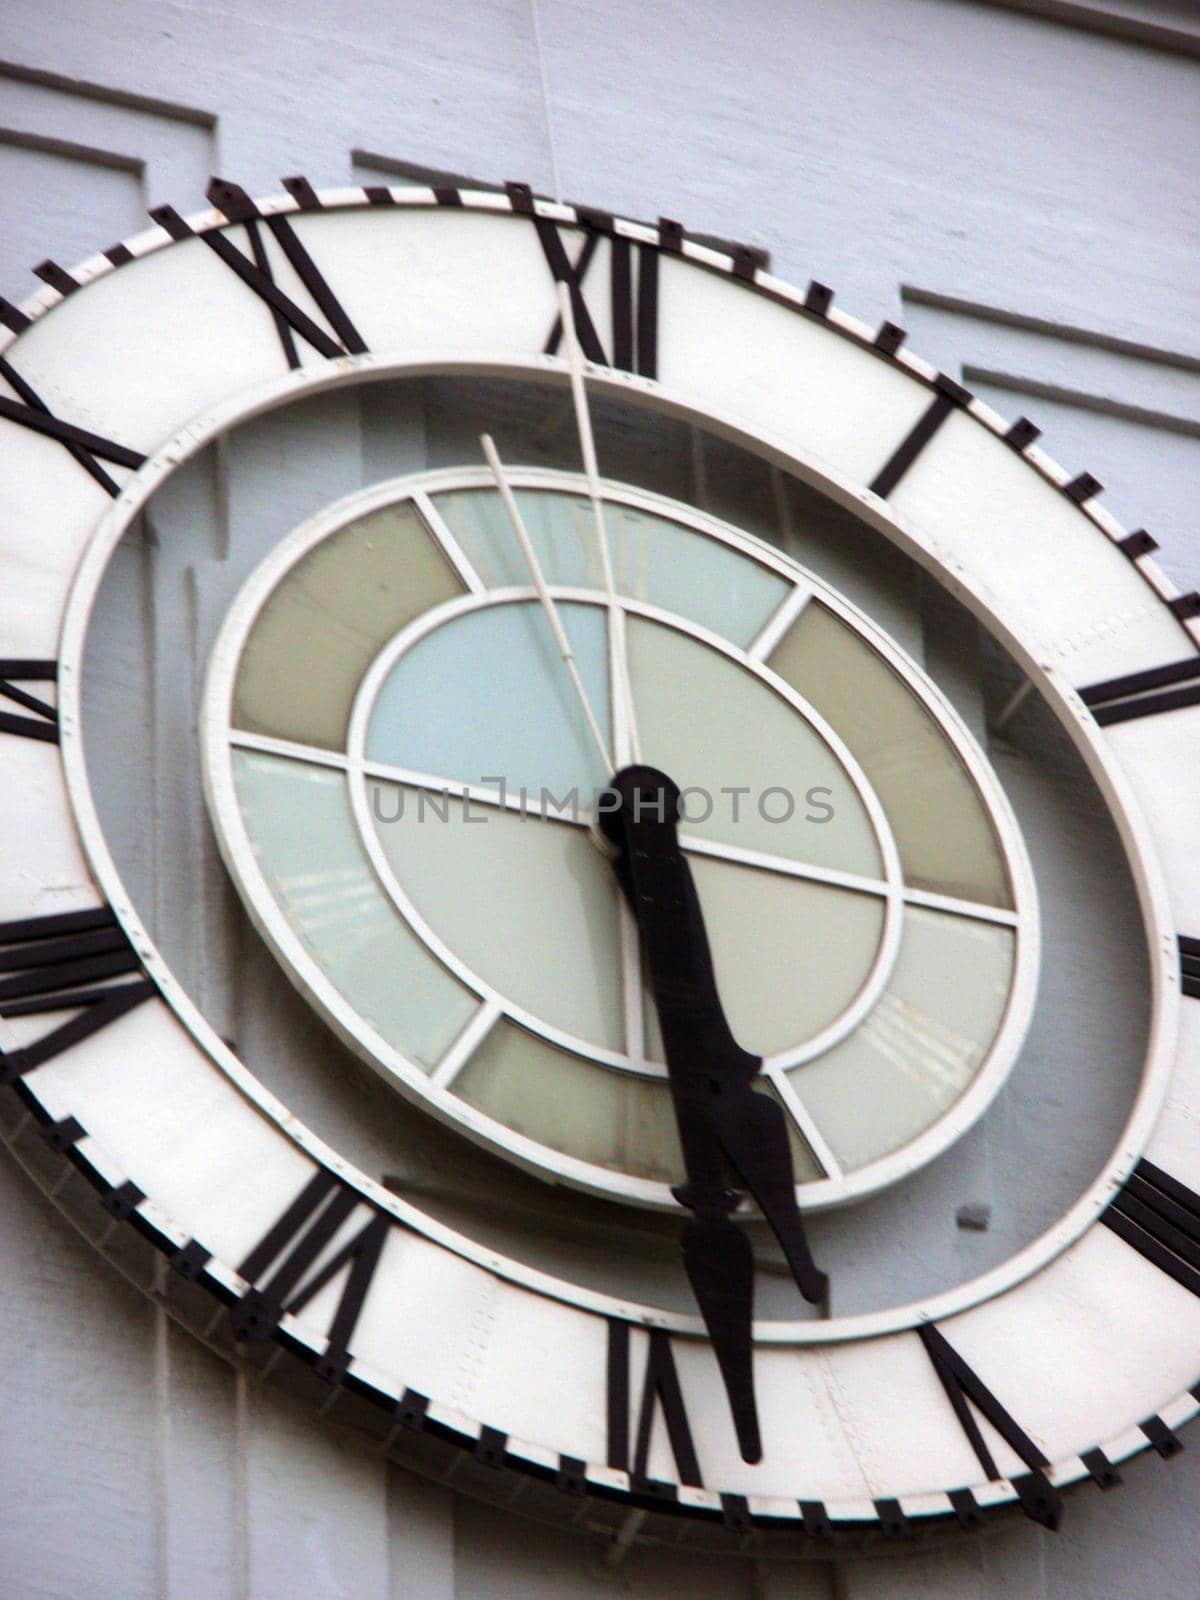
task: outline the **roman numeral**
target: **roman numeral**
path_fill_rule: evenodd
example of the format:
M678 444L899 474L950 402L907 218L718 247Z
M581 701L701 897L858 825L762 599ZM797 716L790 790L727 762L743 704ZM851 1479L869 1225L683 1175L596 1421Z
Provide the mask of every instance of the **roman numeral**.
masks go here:
M567 284L580 348L588 361L653 378L657 377L658 341L658 246L634 242L616 233L611 216L601 212L579 211L586 235L573 262L555 223L536 214L531 193L526 185L508 184L507 189L515 211L531 217L553 280ZM603 237L609 241L609 289L613 351L606 352L584 295L583 285ZM544 347L545 354L557 354L562 336L561 317L555 316Z
M1200 1196L1143 1158L1099 1219L1148 1261L1191 1292L1200 1296Z
M649 1349L639 1406L632 1466L630 1460L630 1324L611 1318L608 1325L607 1393L608 1401L608 1466L628 1472L635 1487L664 1494L668 1487L648 1478L647 1467L655 1408L661 1406L680 1482L702 1488L699 1464L669 1336L663 1329L648 1329Z
M1107 680L1081 689L1080 695L1099 725L1108 725L1200 704L1200 654L1156 668Z
M54 414L32 387L4 357L0 357L0 373L19 396L19 401L0 395L0 417L58 441L105 491L115 498L121 492L120 487L96 457L136 470L145 462L145 456L115 442L65 421Z
M0 709L0 732L58 743L58 717L56 708L37 696L17 687L13 680L29 682L56 681L58 664L54 661L13 659L0 659L0 697L23 707L34 715L20 715Z
M105 980L141 971L140 961L109 907L0 924L0 975L0 1015L6 1019L75 1009L79 1014L23 1048L0 1053L0 1082L11 1083L119 1018L156 992L154 984L143 975L125 983L111 984Z
M208 230L196 235L179 214L167 206L152 209L149 215L176 240L197 236L270 308L287 363L293 370L300 366L294 335L298 335L322 356L332 359L368 351L365 342L285 216L260 217L252 200L239 186L214 178L206 195L232 221L244 224L252 253L247 257L221 230ZM275 283L260 230L260 223L265 224L329 325L333 337Z
M349 1346L391 1226L386 1214L369 1210L364 1224L315 1272L317 1261L362 1201L359 1195L323 1169L314 1176L238 1267L239 1274L253 1286L231 1310L232 1327L237 1338L264 1339L271 1337L284 1314L297 1313L340 1273L347 1272L346 1280L327 1335L327 1348L315 1370L328 1381L337 1382L345 1374L350 1358Z
M1200 939L1180 935L1178 939L1181 964L1181 986L1183 994L1190 997L1200 999Z
M885 498L894 490L953 410L965 406L971 399L970 392L943 373L935 379L936 393L930 405L880 469L869 486L876 495Z
M1012 1480L1025 1515L1052 1530L1058 1526L1062 1509L1061 1500L1044 1473L1050 1462L936 1327L928 1322L916 1328L950 1403L988 1479L995 1481L1002 1477L970 1407L972 1403L1030 1470Z

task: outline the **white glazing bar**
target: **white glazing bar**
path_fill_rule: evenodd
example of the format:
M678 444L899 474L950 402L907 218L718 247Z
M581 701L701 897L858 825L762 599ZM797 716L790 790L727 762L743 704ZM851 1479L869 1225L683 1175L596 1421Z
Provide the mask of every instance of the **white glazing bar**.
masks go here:
M681 847L690 852L761 870L844 888L854 892L883 895L893 892L893 887L886 880L813 865L803 862L681 832L678 836Z
M445 1089L449 1087L471 1056L502 1014L502 1008L498 1001L489 1000L478 1008L446 1053L437 1064L430 1076L430 1081L434 1086Z
M469 784L412 769L369 761L357 763L344 753L238 729L230 729L228 737L232 746L348 772L360 771L366 776L453 798L521 813L536 818L588 828L592 825L592 812L586 808L555 807L541 796L523 788L501 791L476 784Z
M230 727L228 734L229 741L233 746L335 769L348 770L351 764L346 753Z
M589 828L593 821L591 810L554 807L540 796L526 790L500 791L382 763L363 762L360 769L368 776L481 804L519 812L535 818ZM820 867L682 833L679 842L685 850L752 868L869 894L889 894L887 881ZM232 728L228 739L235 746L347 772L355 765L344 753ZM1004 926L1017 927L1020 921L1016 911L906 886L899 891L906 904Z
M843 1168L790 1082L787 1073L781 1070L764 1068L763 1073L775 1087L788 1114L792 1119L825 1177L837 1179L844 1175Z
M793 587L760 631L746 652L751 660L765 661L791 625L800 615L812 597L812 590L799 584Z
M431 497L423 490L412 491L411 499L451 565L470 591L477 594L485 594L487 587L435 505Z
M469 784L418 771L375 762L363 762L358 769L366 776L470 802L515 812L537 819L570 824L589 829L592 823L592 812L585 807L555 806L547 797L545 788L537 795L522 786L514 791L506 788L502 791L477 784Z
M976 920L1014 927L1020 925L1018 913L1008 908L996 907L980 902L967 900L906 886L901 897L908 904Z

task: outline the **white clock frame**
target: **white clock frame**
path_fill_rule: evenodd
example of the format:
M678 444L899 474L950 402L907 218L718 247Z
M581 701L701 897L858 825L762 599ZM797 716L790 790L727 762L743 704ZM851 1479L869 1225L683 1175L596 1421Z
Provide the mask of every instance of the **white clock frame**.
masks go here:
M4 1073L47 1137L183 1275L235 1306L264 1286L281 1221L303 1195L343 1211L332 1244L359 1243L348 1269L293 1313L259 1315L255 1327L382 1409L562 1487L741 1525L904 1529L929 1518L976 1524L981 1509L1019 1502L1037 1520L1057 1519L1056 1488L1089 1475L1107 1487L1116 1462L1150 1445L1170 1454L1176 1427L1196 1414L1200 1297L1186 1261L1165 1267L1119 1232L1133 1170L1165 1173L1191 1204L1200 1189L1200 1011L1197 975L1200 869L1184 772L1200 770L1200 601L1178 593L1150 558L1148 535L1127 535L1094 501L1097 483L1065 473L986 406L904 350L898 329L871 330L834 308L820 284L798 293L760 271L745 252L731 258L688 241L674 223L649 228L510 192L350 189L322 193L291 179L291 194L256 205L228 184L212 191L227 208L184 220L160 210L157 227L69 272L46 264L47 288L20 309L1 304L0 482L11 508L0 542L11 579L0 597L5 708L0 718L7 823L0 844L0 941L28 918L67 917L107 905L159 994L25 1073L20 1053L49 1031L0 985ZM592 365L592 386L701 421L788 468L905 549L982 619L1057 712L1111 809L1134 875L1149 951L1153 1014L1141 1087L1106 1168L1056 1226L998 1270L921 1304L834 1322L756 1324L756 1370L766 1455L756 1468L742 1463L700 1320L614 1300L519 1266L444 1228L352 1167L298 1124L214 1035L158 957L120 883L87 792L77 676L92 595L124 528L174 470L236 422L335 385L436 371L565 379L564 363L543 352L555 302L547 230L603 260L623 240L656 294L660 343L654 378ZM680 1450L657 1431L630 1460L628 1386L642 1387L667 1358L701 1438L699 1484L679 1482ZM315 326L327 349L282 374L281 336L268 307L304 336ZM230 265L231 250L267 261L275 298ZM354 322L329 335L329 283ZM34 693L58 660L58 713ZM374 352L343 353L362 327ZM361 1304L347 1291L368 1263ZM486 1348L465 1353L483 1325Z

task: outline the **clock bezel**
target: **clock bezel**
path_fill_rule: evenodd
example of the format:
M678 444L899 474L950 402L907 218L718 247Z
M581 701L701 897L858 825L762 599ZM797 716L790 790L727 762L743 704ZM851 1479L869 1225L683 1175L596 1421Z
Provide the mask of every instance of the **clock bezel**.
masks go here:
M1177 1129L1154 1127L1161 1095L1150 1095L1150 1087L1164 1090L1176 1064L1170 1060L1174 1027L1179 1020L1178 921L1164 887L1156 843L1175 865L1181 842L1173 829L1176 815L1169 805L1156 811L1156 833L1142 817L1134 786L1114 754L1106 760L1108 749L1075 691L1082 680L1071 677L1057 660L1038 661L1038 650L1022 642L975 589L952 551L935 547L918 523L859 487L836 467L745 427L736 416L698 406L648 381L596 372L592 380L631 397L653 393L658 401L665 397L680 416L691 417L756 447L757 453L786 466L799 477L818 486L929 568L988 625L1057 709L1110 806L1134 873L1147 934L1154 1000L1149 1058L1154 1072L1143 1080L1110 1169L1098 1188L1090 1189L1046 1238L1053 1241L1047 1267L1072 1254L1066 1247L1082 1235L1093 1242L1107 1230L1086 1229L1106 1204L1154 1133L1154 1151L1177 1149ZM947 393L936 373L898 348L898 342L882 330L877 340L864 326L829 309L829 293L814 284L805 296L772 282L764 284L755 266L692 245L665 227L658 230L607 220L607 226L625 237L668 250L813 319L903 371L929 393ZM467 196L426 191L336 191L319 197L304 184L292 199L267 202L250 213L262 216L369 206L477 206L479 210L540 217L568 228L589 223L589 218L573 209L514 196ZM22 1100L37 1119L51 1124L52 1133L104 1190L118 1192L123 1170L67 1111L54 1074L47 1074L39 1094L36 1080L18 1085ZM254 384L242 394L246 416L269 409L273 396L306 392L371 373L381 376L420 369L421 363L392 363L356 356L337 360L333 373L304 369L291 380ZM126 492L125 504L139 506L178 463L222 429L222 406L208 406L174 436L179 445L172 458L170 444L142 467L138 484ZM1029 447L1027 435L1019 445L1014 438L1009 444L1046 483L1061 491L1098 534L1119 545L1125 534L1111 517L1090 503L1092 493ZM1200 630L1193 613L1177 607L1189 597L1178 596L1152 562L1125 549L1138 574L1194 644L1200 641ZM150 1201L135 1207L134 1224L176 1258L190 1250L187 1236ZM171 241L156 233L132 241L116 259L98 258L78 269L78 283L106 274L117 264L158 250ZM640 1495L642 1491L624 1472L580 1462L582 1481L595 1492ZM902 1487L904 1503L899 1516L943 1517L954 1513L953 1504L942 1491L910 1492ZM882 1502L852 1496L829 1502L834 1523L877 1522L883 1519ZM223 1298L235 1297L246 1289L237 1273L214 1258L192 1273ZM1131 1423L1116 1432L1104 1431L1101 1441L1113 1461L1147 1447L1152 1435ZM720 1515L729 1497L683 1485L673 1489L676 1507L709 1516ZM554 1453L514 1437L506 1442L511 1463L537 1472L554 1471ZM988 408L968 396L957 401L965 415L999 440L1013 432ZM968 1480L978 1488L978 1505L997 1506L1011 1502L1018 1493L1009 1479L995 1479L980 1486L977 1467ZM69 670L60 674L60 716L65 734L72 730L78 711L78 686ZM58 304L63 294L46 290L22 313L7 312L3 319L18 336L31 318ZM1157 1407L1160 1414L1150 1420L1177 1424L1196 1413L1196 1399L1185 1391ZM228 1052L217 1062L242 1096L264 1105L271 1099L257 1091ZM498 354L484 362L458 362L458 370L511 375L530 365ZM275 1333L280 1342L320 1355L321 1337L290 1323ZM754 1496L753 1510L769 1523L796 1518L795 1504ZM1057 1458L1052 1470L1055 1483L1072 1482L1090 1470L1077 1454ZM472 1442L471 1423L464 1434L461 1414L430 1406L430 1419ZM232 227L246 215L207 214L191 224L197 231ZM993 1282L995 1273L975 1281L985 1291L972 1305L989 1296L989 1312L996 1307L1004 1285ZM41 779L44 773L27 750L18 750L13 768ZM1178 1063L1183 1077L1180 1094L1193 1093L1184 1069L1196 1070L1193 1040ZM313 1157L347 1180L351 1178L332 1151L314 1148ZM112 525L111 511L94 526L84 566L94 555L103 531ZM379 1385L363 1368L355 1380L387 1403L388 1385ZM386 1192L370 1196L373 1205L400 1218L404 1212ZM1112 741L1137 768L1141 744L1133 739ZM924 1320L949 1314L936 1299L915 1309ZM839 1329L839 1337L858 1340L871 1337L871 1328ZM1115 676L1129 669L1123 651L1110 652ZM489 1272L503 1279L506 1265L493 1258L485 1263ZM620 1306L618 1313L637 1322L645 1308ZM179 997L178 1012L191 1032L187 1002ZM556 363L544 357L541 369L553 379ZM973 1321L968 1316L955 1323L956 1337ZM1096 1252L1075 1251L1078 1261L1091 1261ZM1141 766L1153 768L1153 740L1150 756L1141 755ZM129 914L129 906L114 905L118 916ZM553 1285L543 1284L538 1292L553 1294ZM1185 1165L1186 1176L1196 1182L1194 1170ZM679 1325L677 1331L688 1335L696 1330ZM476 1435L480 1442L492 1430L485 1428ZM1184 899L1184 914L1197 909ZM826 1343L818 1332L809 1342ZM159 984L165 994L170 980L162 979ZM71 746L64 741L64 762ZM79 1131L64 1129L72 1121Z
M92 802L81 740L72 737L81 724L77 663L83 659L88 614L108 562L127 526L169 474L235 424L275 408L261 393L244 406L234 404L208 420L202 434L193 423L152 458L138 475L138 493L130 487L102 520L80 566L64 621L60 662L60 709L63 761L80 835L95 877L168 1002L206 1054L299 1145L371 1200L411 1223L420 1213L364 1174L355 1172L263 1089L210 1027L162 961L125 893ZM1179 996L1164 983L1162 968L1151 965L1152 983L1158 982L1141 1085L1117 1146L1103 1170L1060 1222L1005 1263L955 1290L884 1312L860 1315L827 1324L807 1321L756 1325L756 1339L820 1343L873 1336L960 1312L1020 1283L1082 1236L1135 1164L1168 1090ZM1012 641L1012 650L1074 738L1124 839L1127 830L1144 848L1129 857L1145 917L1149 900L1165 925L1166 896L1159 879L1151 879L1154 843L1138 816L1126 781L1086 716L1076 711L1052 674L1045 671ZM499 374L494 363L465 365L393 362L381 371L377 359L350 357L320 387L354 383L356 363L363 363L374 377L531 375L544 370L566 382L566 374L547 357L544 365L506 362ZM638 1307L640 1321L689 1333L701 1332L700 1319ZM277 404L315 391L308 369L270 387ZM649 392L667 410L695 421L723 424L655 385ZM566 1299L627 1311L629 1304L559 1286ZM821 468L796 456L787 462L805 481L821 484ZM460 1238L454 1248L497 1269L497 1258ZM542 1277L507 1263L513 1281L542 1281ZM1008 644L1001 620L976 612ZM888 518L877 505L870 520L882 533ZM603 388L606 375L589 372L589 381ZM624 393L630 380L623 377L616 385Z

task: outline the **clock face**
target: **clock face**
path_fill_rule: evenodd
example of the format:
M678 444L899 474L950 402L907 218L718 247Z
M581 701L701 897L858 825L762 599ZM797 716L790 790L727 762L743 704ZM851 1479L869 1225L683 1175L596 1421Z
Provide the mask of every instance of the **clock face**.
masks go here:
M0 479L6 496L0 730L8 824L0 837L0 1041L9 1143L68 1204L74 1169L107 1212L92 1232L168 1259L168 1307L239 1363L274 1345L348 1417L434 1473L457 1446L456 1485L494 1495L497 1465L525 1474L527 1507L565 1520L579 1492L615 1521L633 1504L690 1530L905 1531L1013 1505L1052 1525L1062 1490L1152 1445L1166 1455L1193 1412L1200 1319L1200 879L1187 774L1200 768L1200 600L1174 592L1150 552L1095 505L1099 485L1048 462L1023 419L1011 426L880 330L681 235L508 193L312 190L259 205L225 184L203 218L158 211L154 230L63 275L22 310L1 305ZM686 791L677 842L620 811L615 858L595 838L629 752ZM184 669L155 684L139 656L146 619L187 639ZM696 1049L683 1052L662 950L681 960ZM591 475L568 313L604 480ZM508 478L479 466L483 432L500 438ZM647 862L667 877L667 912L645 903ZM798 1239L829 1283L824 1297L797 1273Z
M520 1163L617 1198L675 1207L669 1188L685 1177L658 1018L617 881L591 827L611 776L591 741L496 488L486 473L459 470L373 488L321 514L274 550L240 595L216 649L205 711L208 793L225 857L254 918L301 989L371 1064L437 1114ZM794 1171L807 1204L861 1194L929 1160L986 1108L1016 1054L1033 1005L1037 935L1031 868L1001 787L961 721L925 674L855 608L777 550L677 503L610 483L604 501L642 753L685 779L683 839L706 915L726 1017L789 1117ZM601 725L615 737L609 616L585 482L560 474L515 474L525 517Z

